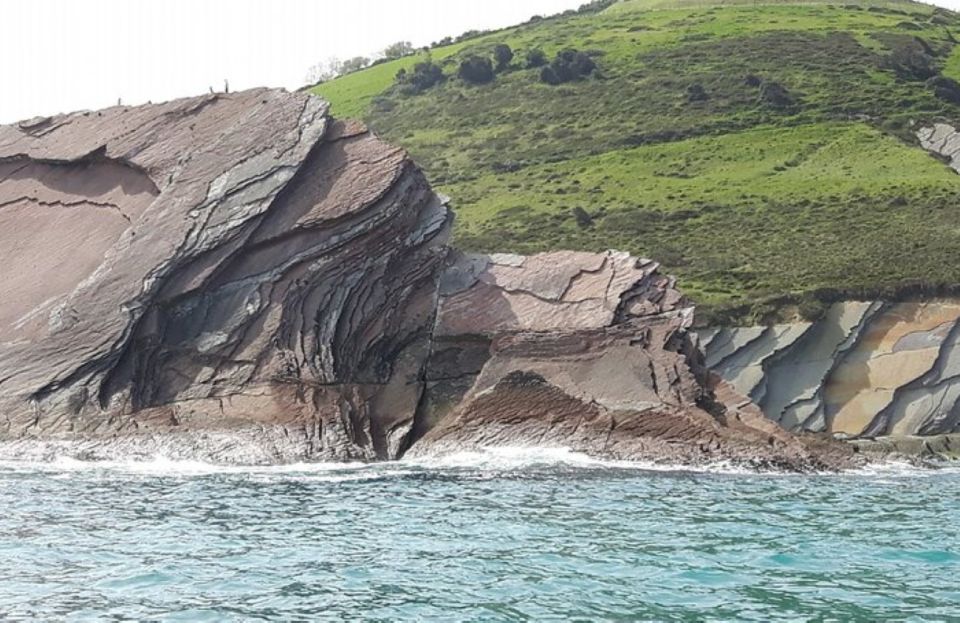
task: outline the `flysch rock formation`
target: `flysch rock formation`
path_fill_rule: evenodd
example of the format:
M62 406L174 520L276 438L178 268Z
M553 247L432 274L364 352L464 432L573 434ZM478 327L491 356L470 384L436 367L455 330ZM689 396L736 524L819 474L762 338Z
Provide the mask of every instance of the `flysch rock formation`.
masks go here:
M759 327L711 329L699 332L707 365L753 401L774 421L788 429L827 432L850 437L895 437L940 435L960 432L960 300L945 299L920 302L846 302L833 304L818 322Z
M404 152L379 141L359 125L332 121L324 101L306 94L255 90L33 120L0 128L0 435L7 442L2 453L15 456L69 452L92 457L163 454L230 461L269 462L305 459L370 459L395 457L412 425L434 312L437 274L446 250L449 212Z
M694 310L675 288L674 280L660 273L658 264L615 251L604 254L556 252L526 257L511 255L460 255L444 275L432 356L428 367L426 399L417 422L426 434L412 449L413 455L500 445L553 445L610 458L647 458L671 462L692 463L723 460L754 465L812 469L842 465L851 459L847 451L790 435L764 418L756 407L706 370L690 329Z
M960 173L960 133L951 125L944 123L936 123L930 126L921 128L917 133L921 146L925 149L947 159L950 167Z
M656 264L621 253L469 256L451 255L447 245L452 216L404 151L385 145L360 125L332 120L323 101L307 94L264 89L30 120L0 130L0 457L21 459L171 457L231 463L269 463L323 460L379 460L490 445L563 445L601 456L691 462L721 459L794 469L842 467L853 463L850 448L790 434L768 420L730 385L707 373L689 328L693 311Z

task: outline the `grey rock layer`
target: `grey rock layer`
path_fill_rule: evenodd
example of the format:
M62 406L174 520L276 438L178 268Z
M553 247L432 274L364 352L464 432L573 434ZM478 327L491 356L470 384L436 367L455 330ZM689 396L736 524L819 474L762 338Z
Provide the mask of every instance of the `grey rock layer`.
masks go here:
M62 453L85 458L143 458L154 454L235 463L393 459L408 451L425 454L489 445L558 445L610 457L691 462L722 460L795 469L844 467L852 463L850 452L784 432L729 386L708 374L689 330L693 310L655 263L622 253L465 256L447 254L451 215L404 152L384 144L358 125L331 120L324 102L307 94L257 90L39 119L0 129L0 457L45 458Z
M917 133L921 146L931 152L948 159L950 167L960 173L960 133L951 125L943 123L936 123L931 126L922 128Z
M881 301L836 303L819 322L776 326L714 329L699 332L708 365L743 394L750 397L769 418L788 429L827 432L849 437L939 435L960 432L960 300L944 299L919 302L886 303Z
M0 293L0 437L17 441L16 454L32 439L55 445L59 439L84 439L89 452L114 455L186 447L202 458L230 454L224 431L236 431L233 444L249 437L269 460L395 458L411 427L434 314L437 278L445 250L450 214L403 151L383 144L361 127L332 121L324 101L309 95L257 89L232 95L212 95L156 105L75 114L0 127Z
M846 467L855 462L849 449L789 434L769 421L747 400L709 374L690 331L694 310L676 289L673 278L661 274L657 263L613 251L602 254L560 252L528 256L460 256L444 274L432 355L427 370L427 392L418 417L418 432L423 435L410 451L417 455L503 445L527 445L565 447L601 457L691 463L726 461L748 465L799 470Z

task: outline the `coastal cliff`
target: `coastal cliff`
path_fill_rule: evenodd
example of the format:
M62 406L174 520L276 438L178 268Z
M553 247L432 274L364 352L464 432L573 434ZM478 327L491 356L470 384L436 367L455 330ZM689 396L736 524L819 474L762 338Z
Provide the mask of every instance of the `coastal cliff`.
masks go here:
M690 329L695 309L675 287L675 279L660 273L658 263L611 251L604 254L557 252L526 257L514 255L457 255L443 276L434 345L427 376L427 399L420 420L425 436L411 450L415 454L503 445L555 445L603 457L622 459L647 458L686 464L723 460L762 467L823 468L846 464L851 459L848 449L794 436L768 421L749 402L708 372Z
M0 433L5 439L88 439L91 452L112 453L116 444L231 460L366 459L394 457L412 423L434 310L437 273L445 253L450 214L403 151L380 142L359 125L332 121L323 100L309 95L259 90L36 120L0 128L2 257L0 279L4 292L0 322Z
M845 437L924 436L960 433L960 300L945 299L914 302L853 301L833 304L822 318L815 322L753 327L701 330L700 337L710 367L758 405L769 418L788 429L834 433Z
M386 145L358 124L333 120L319 97L273 90L258 90L32 120L0 128L0 288L0 456L35 459L63 453L90 459L163 455L239 463L268 463L307 460L380 460L490 445L546 445L570 447L599 456L694 463L718 460L791 469L838 468L854 462L850 448L787 432L764 418L748 400L707 371L690 328L693 309L655 262L616 252L470 256L451 252L446 244L453 216L404 151Z

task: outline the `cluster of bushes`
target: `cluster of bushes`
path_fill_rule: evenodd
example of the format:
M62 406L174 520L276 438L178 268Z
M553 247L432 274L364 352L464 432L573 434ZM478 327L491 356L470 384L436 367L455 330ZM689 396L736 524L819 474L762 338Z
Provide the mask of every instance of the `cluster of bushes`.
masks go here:
M925 40L919 37L910 37L899 40L893 47L890 53L882 60L882 66L893 71L899 79L909 82L924 82L926 87L930 89L938 99L956 105L960 105L960 83L953 79L942 75L936 59L937 53Z
M892 70L901 80L910 81L926 81L939 74L932 50L922 38L912 38L908 41L897 45L883 61L885 68Z
M542 50L535 48L527 51L524 58L526 69L540 69L540 80L546 84L557 85L583 79L597 71L597 65L590 53L569 49L561 50L553 60L548 62L547 56ZM492 82L498 74L517 67L512 64L515 57L514 51L508 45L501 43L493 47L491 56L472 54L461 60L456 75L467 84L480 85ZM445 76L441 67L429 60L416 64L411 72L402 68L396 75L396 80L402 94L418 94L444 81Z
M786 87L776 81L765 80L754 74L749 74L744 79L744 84L749 87L757 89L759 103L776 108L784 109L791 108L797 104L797 100ZM686 100L690 103L704 102L710 99L710 95L701 83L693 83L688 86L685 93Z
M617 3L618 0L593 0L580 6L575 12L579 14L588 14L601 12Z
M504 44L497 44L492 50L492 58L475 54L469 56L461 61L456 75L467 84L485 84L493 81L497 73L510 69L514 54L511 48ZM428 59L415 65L411 71L401 68L395 76L395 81L402 95L416 95L444 82L447 78L441 66Z
M566 49L559 52L550 64L542 66L540 73L540 81L552 85L558 85L586 78L597 70L597 64L590 55L584 52L573 49ZM537 62L546 61L541 52L533 60ZM530 54L537 51L531 51L528 55L528 67L531 60Z
M414 95L419 94L432 87L445 81L446 77L441 67L430 60L427 60L414 65L413 70L409 72L402 68L396 73L396 81L400 88L401 94L408 95Z
M510 69L514 54L512 50L508 45L502 43L494 45L492 59L486 56L472 55L461 62L457 75L464 81L471 84L485 84L493 81L496 74Z

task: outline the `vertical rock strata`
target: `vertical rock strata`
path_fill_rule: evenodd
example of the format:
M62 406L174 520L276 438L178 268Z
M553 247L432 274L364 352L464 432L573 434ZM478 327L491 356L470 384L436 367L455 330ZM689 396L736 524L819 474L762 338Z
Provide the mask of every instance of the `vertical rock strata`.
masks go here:
M42 459L57 454L94 458L164 456L241 463L384 459L492 445L554 445L610 457L695 462L718 460L797 469L848 466L850 453L791 434L768 420L732 386L708 374L689 328L693 310L655 263L622 253L466 256L448 254L450 213L403 151L383 144L359 125L333 121L323 101L306 94L258 90L45 118L0 128L0 456ZM791 330L744 340L774 357ZM768 401L794 402L786 379L769 378ZM836 338L808 340L811 359L819 362ZM720 362L730 367L744 346L735 338ZM816 396L815 369L803 391Z
M818 322L766 327L727 328L700 332L708 365L743 394L755 401L767 416L788 429L837 433L849 436L885 436L934 435L960 432L960 300L935 300L923 302L886 303L880 302L848 302L834 304Z

